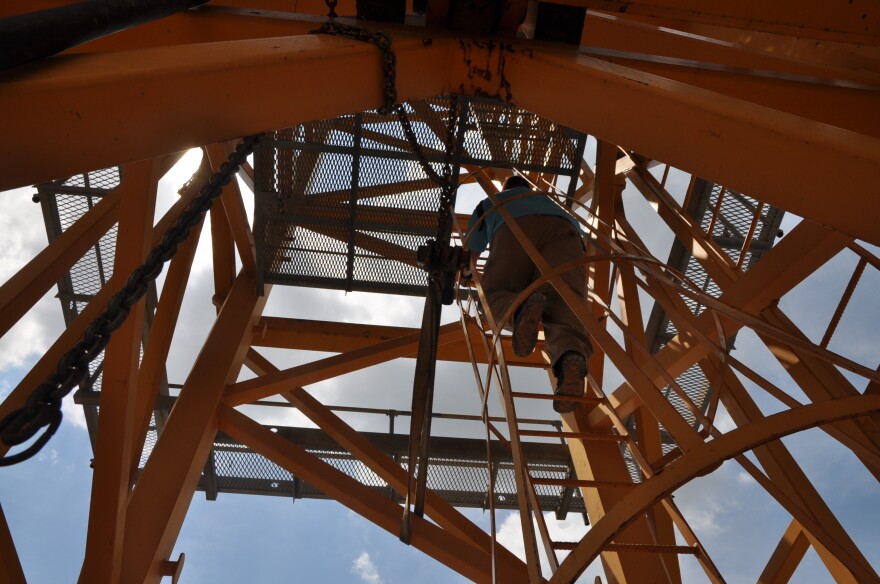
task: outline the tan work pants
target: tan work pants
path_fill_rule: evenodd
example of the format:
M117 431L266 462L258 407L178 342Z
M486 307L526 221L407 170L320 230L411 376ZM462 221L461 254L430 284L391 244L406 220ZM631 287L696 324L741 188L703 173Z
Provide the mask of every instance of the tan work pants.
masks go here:
M540 277L540 273L507 225L503 225L495 234L491 243L490 252L482 280L482 285L493 315L497 318L501 318L522 290ZM553 267L584 257L585 253L582 238L573 225L565 218L549 215L530 215L516 218L516 222L548 263ZM542 318L545 336L544 346L553 365L566 351L575 351L589 358L593 350L585 329L550 283L538 289L548 297L548 302ZM585 292L585 265L580 265L562 274L563 280L582 298Z

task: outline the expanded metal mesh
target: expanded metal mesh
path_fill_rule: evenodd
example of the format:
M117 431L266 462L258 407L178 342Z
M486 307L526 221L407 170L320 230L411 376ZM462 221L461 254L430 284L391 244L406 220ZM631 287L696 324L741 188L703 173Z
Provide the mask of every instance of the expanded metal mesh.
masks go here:
M522 109L489 101L472 101L470 106L468 129L464 141L464 163L485 166L515 166L522 170L544 172L570 176L579 169L582 134L555 122Z
M260 282L339 289L418 295L425 293L426 275L416 264L416 249L436 234L441 191L421 167L397 116L370 111L306 124L269 133L256 154L256 230ZM404 104L420 151L436 173L441 174L448 146L452 148L453 173L456 178L460 164L516 168L571 176L577 173L585 136L522 110L497 102L461 99L462 144L446 144L451 101L448 97Z
M226 436L220 436L215 442L207 468L200 480L199 489L219 493L260 494L298 498L327 498L324 493L281 467ZM486 508L489 476L485 458L464 456L440 456L431 458L426 486L454 506ZM401 503L403 498L362 462L340 447L316 447L304 444L304 450L360 483ZM514 465L510 458L501 457L495 461L495 505L501 509L517 509L517 494ZM570 464L559 462L538 462L529 464L533 477L561 479L569 476ZM565 487L538 485L536 491L542 509L549 511L559 509ZM576 513L586 512L584 502L578 489L573 489L568 511ZM154 442L148 439L142 461L146 461ZM406 456L399 456L401 468L407 469ZM285 428L276 428L280 435L285 435Z
M114 167L89 172L37 185L39 198L49 241L53 241L72 226L99 202L103 196L121 184L120 168ZM117 226L113 225L100 239L97 244L89 248L58 283L58 298L61 303L66 325L70 325L112 275ZM103 360L103 353L89 364L90 375L80 386L80 392L100 391ZM97 426L97 406L87 405L83 407L93 440L94 430Z
M694 188L694 194L701 197L694 206L694 217L703 229L735 263L739 260L747 236L760 208L755 227L742 267L746 271L753 266L772 245L777 235L784 211L768 205L761 205L758 200L715 184L705 184L701 187ZM714 298L721 297L721 289L695 258L676 242L679 249L672 252L670 260L700 291ZM689 399L703 414L707 412L712 395L712 387L700 365L696 363L674 380ZM652 340L654 350L658 351L679 333L676 326L657 304L656 308L662 325L657 329L657 337ZM682 397L668 385L662 390L673 406L688 423L698 429L701 425L694 413ZM706 307L687 296L681 295L682 300L696 318L704 313ZM641 474L630 454L626 453L627 464L634 480L641 478ZM664 454L673 449L675 445L671 438L663 430ZM627 424L631 429L635 430L635 421L632 417Z
M122 179L121 168L114 167L89 172L37 185L37 189L49 241L53 241L73 226L102 200L106 194L120 185ZM66 325L70 325L83 311L113 275L114 261L118 224L114 224L105 234L76 261L69 271L58 283L58 298L61 303ZM88 364L90 376L80 384L78 394L85 396L97 394L102 390L103 352ZM83 406L91 438L93 442L97 426L98 408L95 400L86 400ZM140 466L145 463L157 437L156 412L153 413ZM154 307L152 297L148 295L146 301L148 309L145 316L149 321ZM143 340L140 346L140 358L143 358ZM159 412L163 418L168 412Z

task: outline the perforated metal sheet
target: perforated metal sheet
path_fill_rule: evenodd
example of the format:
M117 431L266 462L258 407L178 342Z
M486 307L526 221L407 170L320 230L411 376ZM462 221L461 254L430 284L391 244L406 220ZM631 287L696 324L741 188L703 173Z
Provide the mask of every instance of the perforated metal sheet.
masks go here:
M396 115L383 115L371 111L301 125L271 133L256 154L256 236L260 282L413 295L424 295L426 275L416 264L416 249L435 235L441 190L423 171ZM516 168L570 176L579 170L578 158L583 149L584 136L530 113L495 102L463 99L460 121L464 126L460 147L453 148L454 176L460 164ZM449 97L405 104L418 145L435 172L440 173L445 157L450 101Z

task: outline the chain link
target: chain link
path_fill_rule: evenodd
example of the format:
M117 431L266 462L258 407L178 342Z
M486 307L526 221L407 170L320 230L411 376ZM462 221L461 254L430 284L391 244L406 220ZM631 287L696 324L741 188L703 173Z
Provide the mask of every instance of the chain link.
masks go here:
M164 264L174 256L179 245L187 239L192 229L199 223L249 154L256 148L263 135L258 134L244 139L211 177L163 236L159 244L150 251L144 263L131 273L124 287L111 298L106 308L86 329L81 340L60 359L53 375L35 389L27 399L24 407L12 412L0 421L0 438L10 448L28 441L44 427L45 431L27 448L13 455L0 458L0 467L12 465L31 458L46 444L59 427L62 419L61 406L63 398L90 375L89 364L106 348L113 332L123 324L133 307L146 293L150 285L162 271Z
M444 159L442 175L438 174L427 160L418 142L405 108L402 104L397 107L396 111L405 135L412 148L421 167L427 176L441 188L441 193L439 205L438 228L436 241L447 243L454 192L454 185L452 177L455 150L457 146L458 122L460 115L460 104L457 96L452 95L450 99L449 117L446 130Z
M333 19L322 24L320 28L313 30L311 34L324 34L348 37L363 42L374 44L382 51L382 59L384 79L383 106L376 110L381 114L389 114L393 112L397 101L396 74L396 56L391 47L392 42L390 37L381 31L373 33L361 27L339 23Z
M457 96L452 95L451 100L445 145L444 165L442 175L437 173L427 160L419 144L404 106L397 103L396 74L396 56L392 49L392 42L389 36L382 32L373 33L362 27L343 24L331 19L323 24L320 28L311 32L315 34L325 34L343 36L375 45L382 51L384 80L383 106L377 109L378 114L386 115L395 112L400 120L404 133L414 152L421 167L427 176L441 188L441 194L438 223L437 241L447 244L450 224L451 208L454 198L454 185L452 179L452 174L458 129L459 103ZM328 7L332 9L330 1L327 0Z

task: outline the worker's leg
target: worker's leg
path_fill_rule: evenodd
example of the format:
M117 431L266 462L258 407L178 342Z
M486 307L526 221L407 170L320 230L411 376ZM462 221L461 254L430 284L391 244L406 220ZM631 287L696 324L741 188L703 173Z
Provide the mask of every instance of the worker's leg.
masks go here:
M549 297L543 319L545 338L544 346L553 364L567 352L572 351L579 353L588 359L593 351L589 338L583 325L567 305L552 285L548 285L541 289ZM582 238L571 223L564 219L550 216L539 217L542 226L541 251L543 256L553 267L583 258L585 254ZM585 292L585 266L581 264L563 274L563 279L579 297L583 297Z
M534 266L508 227L504 224L495 234L491 243L490 256L486 264L482 281L482 286L493 315L497 319L502 319L517 297L534 279ZM532 240L532 217L524 217L517 220L518 224ZM513 316L511 316L507 329L512 327Z

